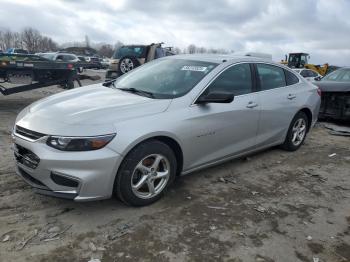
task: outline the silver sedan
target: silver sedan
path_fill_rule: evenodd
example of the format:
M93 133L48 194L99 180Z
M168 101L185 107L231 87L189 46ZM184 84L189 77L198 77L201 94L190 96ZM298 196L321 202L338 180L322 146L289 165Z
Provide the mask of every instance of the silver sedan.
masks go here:
M13 133L17 173L39 193L82 201L104 199L115 195L127 204L138 206L150 204L159 199L178 175L185 174L260 150L278 145L289 151L295 151L302 145L309 130L316 122L320 104L320 93L317 87L308 82L285 66L254 57L181 55L163 58L146 64L111 82L79 88L60 93L38 101L24 109L17 117Z

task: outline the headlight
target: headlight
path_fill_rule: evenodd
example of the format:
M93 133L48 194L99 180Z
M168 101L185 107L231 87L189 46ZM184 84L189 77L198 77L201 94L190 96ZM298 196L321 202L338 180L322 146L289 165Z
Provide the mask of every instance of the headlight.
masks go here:
M115 136L115 134L110 134L106 135L91 137L70 137L54 136L50 136L47 141L46 143L51 147L64 151L86 151L97 150L102 148L108 144Z

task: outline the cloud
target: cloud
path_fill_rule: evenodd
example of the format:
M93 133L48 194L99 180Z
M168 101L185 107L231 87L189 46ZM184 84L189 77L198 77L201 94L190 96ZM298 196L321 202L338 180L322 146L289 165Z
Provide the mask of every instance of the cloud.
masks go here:
M3 0L2 7L0 11L0 27L17 30L30 25L59 42L65 42L82 41L87 34L93 42L108 42L113 43L119 41L126 43L148 43L164 41L167 45L177 46L184 48L192 43L200 46L222 48L238 51L255 51L272 53L275 61L282 59L287 52L307 52L311 54L311 62L318 64L327 63L342 65L349 65L350 51L350 21L348 13L350 9L350 1L346 0L260 0L219 0L213 1L191 0L170 0L166 1L150 0L145 1L133 0L120 0L116 1L102 0L78 0L74 1L64 0L37 1L31 0Z

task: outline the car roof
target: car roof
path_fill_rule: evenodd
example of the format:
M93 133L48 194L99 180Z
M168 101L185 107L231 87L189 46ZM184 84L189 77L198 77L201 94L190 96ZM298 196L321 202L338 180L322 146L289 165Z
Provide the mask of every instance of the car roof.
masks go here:
M263 62L270 63L282 66L284 65L276 63L269 59L250 56L238 55L229 54L231 55L206 54L181 54L183 55L168 56L165 58L170 59L186 59L188 60L199 61L217 63L221 63L229 61L234 62Z

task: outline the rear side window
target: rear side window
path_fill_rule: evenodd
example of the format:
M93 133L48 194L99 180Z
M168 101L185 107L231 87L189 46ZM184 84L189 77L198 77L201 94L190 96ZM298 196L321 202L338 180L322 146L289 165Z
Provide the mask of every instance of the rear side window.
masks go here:
M309 70L309 76L312 77L316 77L317 75L317 73L311 70Z
M308 70L305 70L301 71L300 75L304 77L309 77Z
M276 66L264 64L257 64L257 69L260 82L260 86L262 91L264 90L268 90L272 89L286 86L286 81L284 71L282 68Z
M216 78L209 86L207 92L224 92L233 93L235 96L247 94L252 92L252 80L250 66L249 64L240 64L231 67L227 69Z
M288 86L291 85L297 84L299 81L298 77L294 74L287 70L283 70L285 71L286 82Z
M138 58L141 58L146 56L146 47L144 46L123 46L118 49L113 56L114 59L120 59L126 56L130 56Z

